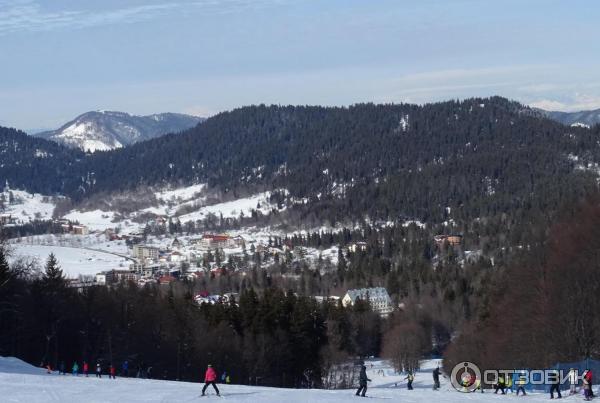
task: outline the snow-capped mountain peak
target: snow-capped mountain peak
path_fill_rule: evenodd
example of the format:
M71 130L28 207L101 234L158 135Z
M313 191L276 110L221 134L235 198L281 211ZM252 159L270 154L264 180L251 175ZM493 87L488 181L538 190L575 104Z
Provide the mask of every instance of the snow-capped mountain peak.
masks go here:
M77 148L91 152L109 150L122 147L169 133L179 132L194 126L204 120L199 117L188 115L172 113L165 113L142 116L131 115L124 112L100 110L84 113L56 130L48 131L36 134L36 136L55 141L73 148Z

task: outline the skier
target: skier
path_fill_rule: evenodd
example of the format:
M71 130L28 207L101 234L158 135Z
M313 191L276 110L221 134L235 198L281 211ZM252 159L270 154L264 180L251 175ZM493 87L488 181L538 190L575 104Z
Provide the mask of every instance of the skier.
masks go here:
M433 390L438 390L440 387L440 381L439 377L441 373L439 366L435 368L432 374L433 374L434 385L433 386Z
M83 366L83 375L84 373L85 377L88 377L89 367L89 363L88 365L87 361L84 361Z
M554 391L558 392L557 393L557 398L562 398L560 390L560 378L559 374L557 370L553 370L552 372L552 376L550 392L550 398L554 400Z
M96 377L98 378L102 378L102 370L100 362L97 362L96 369Z
M216 383L217 377L216 371L213 369L211 364L209 364L205 373L205 384L202 390L202 396L205 396L206 389L207 389L209 385L212 385L216 392L217 396L220 396L219 388L218 390Z
M522 392L524 397L526 394L525 388L526 382L526 376L524 371L523 371L521 372L520 372L516 381L517 388L516 393L517 397L519 394L519 392Z
M503 395L506 394L505 389L505 385L506 385L504 376L502 375L501 374L498 378L498 381L496 385L495 386L495 393L496 395L499 390L501 391Z
M72 375L74 376L78 376L79 367L77 362L76 361L73 363L72 370Z
M229 373L226 377L225 382L226 384L230 384L231 383L231 379Z
M128 377L128 362L129 361L125 360L122 365L122 372L121 376L124 377Z
M59 376L60 374L64 375L66 374L65 371L65 365L64 361L61 361L60 365L59 366Z
M113 364L111 363L109 367L109 379L116 379L115 373L116 375L116 370Z
M414 379L414 376L411 371L408 371L408 373L406 377L405 378L407 381L407 389L409 390L413 390L412 384Z
M47 363L46 366L47 374L51 374L52 373L52 369L50 363Z
M224 371L221 376L221 383L225 383L227 375L226 371Z
M588 369L586 369L582 377L583 383L584 392L585 396L585 400L589 401L593 397L592 388L592 372Z
M576 389L578 382L578 376L577 371L575 368L571 368L569 372L570 392L569 394L572 395L576 394Z
M366 366L362 364L361 369L359 376L359 387L356 393L356 396L360 396L365 397L367 389L367 382L368 382L372 381L367 377L366 370Z

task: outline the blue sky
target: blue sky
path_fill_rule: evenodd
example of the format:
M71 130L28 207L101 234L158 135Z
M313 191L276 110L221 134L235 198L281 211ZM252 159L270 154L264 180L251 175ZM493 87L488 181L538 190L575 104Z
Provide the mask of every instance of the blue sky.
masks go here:
M25 129L56 127L84 111L101 109L120 110L136 114L172 111L208 116L220 111L255 103L345 105L360 102L411 102L420 103L475 96L501 95L533 105L556 110L600 109L600 2L593 0L445 0L388 1L384 0L72 0L0 0L0 124Z

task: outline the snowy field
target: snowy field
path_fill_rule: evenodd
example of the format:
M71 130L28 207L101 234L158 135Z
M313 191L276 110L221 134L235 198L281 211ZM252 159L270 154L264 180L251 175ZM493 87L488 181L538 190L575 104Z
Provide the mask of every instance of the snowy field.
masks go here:
M132 379L122 379L110 380L105 377L101 379L46 374L44 370L28 365L17 359L0 357L0 390L2 394L1 402L28 403L44 403L51 402L72 403L147 402L166 403L219 400L210 388L208 397L200 397L202 384L195 383ZM403 380L404 376L394 374L393 370L377 361L372 369L367 363L367 374L372 381L367 396L376 400L415 403L446 402L450 403L469 402L501 402L514 399L514 396L495 395L491 393L477 393L465 394L454 391L443 378L441 391L431 390L431 371L417 373L413 391L408 391ZM354 395L354 390L323 390L289 389L227 385L220 385L223 401L234 402L289 403L346 403L350 401L363 401ZM530 394L524 399L530 402L546 402L550 398L545 394ZM579 401L581 397L571 397L567 400Z
M76 278L80 275L94 275L101 271L116 269L128 268L129 262L124 258L110 253L102 252L79 248L55 246L18 244L11 244L11 260L22 258L28 259L35 258L43 266L49 254L54 253L63 272L70 278Z
M14 200L13 204L7 204L6 209L2 214L8 214L17 219L19 224L26 223L35 219L50 220L52 217L55 205L51 202L50 197L38 194L33 194L20 190L11 190ZM8 191L4 196L6 200L9 200Z

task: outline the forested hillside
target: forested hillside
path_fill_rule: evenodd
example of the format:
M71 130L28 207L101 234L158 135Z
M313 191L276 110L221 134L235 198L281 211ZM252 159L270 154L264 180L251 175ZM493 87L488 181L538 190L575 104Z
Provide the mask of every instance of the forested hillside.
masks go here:
M517 103L495 97L488 99L474 99L423 105L384 105L360 104L348 108L253 106L222 113L179 135L168 135L118 150L85 156L5 129L2 133L4 154L17 142L30 152L18 154L20 168L16 170L14 162L0 167L0 178L36 192L61 192L78 201L96 193L127 190L143 185L180 184L206 182L227 192L250 186L287 190L285 200L288 204L301 199L310 201L308 209L333 222L350 217L392 220L410 218L431 222L443 222L451 211L454 220L467 220L512 212L556 210L564 202L579 198L596 185L595 163L600 160L600 148L597 143L598 129L569 128L547 119ZM52 146L47 158L36 156L35 149Z

